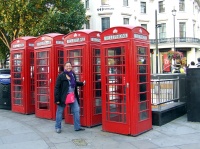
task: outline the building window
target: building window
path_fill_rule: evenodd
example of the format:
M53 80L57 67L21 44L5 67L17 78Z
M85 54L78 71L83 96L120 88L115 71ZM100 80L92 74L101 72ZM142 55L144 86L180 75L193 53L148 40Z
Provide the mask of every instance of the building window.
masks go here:
M147 24L141 24L142 27L146 29L147 29Z
M165 12L164 2L163 1L159 1L159 13L161 13Z
M87 20L86 23L86 29L90 29L90 20Z
M128 6L128 0L123 0L123 6Z
M179 11L185 11L185 0L179 0Z
M101 0L101 5L109 5L109 0Z
M123 18L123 24L129 24L129 18Z
M167 38L166 37L166 23L161 23L163 24L159 24L159 39Z
M179 33L179 37L182 38L186 37L186 23L184 22L179 22L179 31L180 29Z
M141 13L147 14L146 13L146 2L142 2L140 3L141 7Z
M85 0L85 7L86 9L89 8L89 0Z
M110 17L106 17L101 19L102 21L102 31L106 30L106 29L110 28Z

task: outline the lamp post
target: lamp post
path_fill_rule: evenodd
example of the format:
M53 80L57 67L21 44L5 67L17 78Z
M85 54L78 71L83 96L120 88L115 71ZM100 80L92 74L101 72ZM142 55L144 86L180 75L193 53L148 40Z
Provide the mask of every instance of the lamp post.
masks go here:
M157 10L155 10L155 33L156 47L156 73L158 73L158 34L157 29L162 26L158 25L160 24L157 24Z
M155 10L155 30L156 44L156 73L158 73L158 45L157 32L157 10Z
M172 14L174 18L174 51L176 51L175 46L175 20L176 12L175 8L173 8L172 13Z

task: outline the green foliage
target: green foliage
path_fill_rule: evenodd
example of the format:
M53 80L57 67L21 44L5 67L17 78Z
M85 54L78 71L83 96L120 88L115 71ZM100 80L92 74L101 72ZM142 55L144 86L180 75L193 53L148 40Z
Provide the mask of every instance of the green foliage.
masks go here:
M66 34L72 31L76 30L81 29L86 20L85 11L83 3L79 0L0 0L0 40L9 50L11 41L19 37L24 36L38 36L47 33L56 32ZM0 47L0 53L3 54L3 48ZM10 52L5 52L8 53Z
M84 7L82 3L80 3L80 0L65 0L61 1L59 0L55 2L54 5L50 5L49 9L47 11L43 16L43 19L38 22L35 27L35 30L31 30L33 31L33 35L43 34L45 33L56 32L54 31L61 33L66 34L72 31L79 29L81 29L86 20Z
M9 55L9 51L8 47L6 47L4 43L1 41L0 42L0 52L1 50L0 55L0 60L5 60L9 57L6 57Z

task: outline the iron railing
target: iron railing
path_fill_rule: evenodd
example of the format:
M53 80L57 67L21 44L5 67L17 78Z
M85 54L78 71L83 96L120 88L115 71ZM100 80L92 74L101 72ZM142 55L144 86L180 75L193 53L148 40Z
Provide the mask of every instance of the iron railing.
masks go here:
M160 109L161 111L161 105L165 104L169 104L179 100L179 77L178 77L174 79L152 79L151 82L151 100L152 106L157 106L159 111Z

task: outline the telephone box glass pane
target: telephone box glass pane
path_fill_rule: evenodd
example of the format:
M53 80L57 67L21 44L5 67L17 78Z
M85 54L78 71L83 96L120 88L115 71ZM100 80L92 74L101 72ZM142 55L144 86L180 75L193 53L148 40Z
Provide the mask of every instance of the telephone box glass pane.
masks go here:
M146 110L147 108L147 104L148 103L144 102L142 103L141 103L139 107L140 107L140 111Z
M73 67L74 72L77 74L81 73L82 72L81 67Z
M77 49L69 52L69 57L76 57L81 56L81 52L80 49Z
M50 109L50 107L48 103L39 103L39 109Z
M13 77L14 75L14 78L21 78L21 73L14 73Z
M125 81L125 54L124 47L114 47L116 48L112 48L106 49L106 96L106 116L107 120L111 121L120 122L126 123L126 100Z
M147 66L139 66L139 73L147 73Z
M144 120L148 118L148 112L146 111L142 112L140 114L140 120Z
M139 47L138 52L139 55L146 55L146 48L144 47Z
M22 58L22 54L20 53L16 53L13 55L13 59L21 59Z
M146 84L140 84L140 92L145 92L146 90Z
M148 81L147 80L147 76L145 75L139 75L139 81L140 83Z

